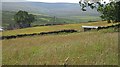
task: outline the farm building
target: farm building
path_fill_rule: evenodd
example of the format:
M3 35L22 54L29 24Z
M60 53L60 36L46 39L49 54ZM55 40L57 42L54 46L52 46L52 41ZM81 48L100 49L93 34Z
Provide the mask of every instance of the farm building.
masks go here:
M99 30L99 26L83 26L81 27L85 30L83 31L86 31L94 29Z
M0 27L0 31L3 31L4 30L3 27Z

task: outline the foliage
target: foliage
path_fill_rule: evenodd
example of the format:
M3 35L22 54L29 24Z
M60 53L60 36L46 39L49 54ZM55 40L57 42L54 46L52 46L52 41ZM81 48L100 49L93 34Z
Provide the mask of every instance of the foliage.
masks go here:
M21 11L19 11L15 14L14 19L20 27L29 27L31 23L35 21L35 18L33 14L28 14L28 12L20 10Z
M111 21L109 20L115 21L116 17L115 16L116 11L115 13L116 9L115 8L115 3L113 2L110 3L103 6L98 6L97 11L101 13L103 15L99 16L104 20L107 20L109 24Z
M115 13L116 17L116 21L119 22L120 20L120 1L118 2L117 2L115 7L116 9L116 15Z
M113 22L117 22L115 21L119 22L120 20L119 18L118 18L120 14L120 9L119 11L120 7L120 1L118 2L113 2L115 1L108 3L103 2L105 3L95 2L90 2L86 3L88 2L82 2L84 3L80 2L80 6L81 6L83 11L86 11L85 7L90 7L92 9L97 9L98 12L101 13L101 16L100 16L103 20L107 20L109 24L110 23L112 19Z

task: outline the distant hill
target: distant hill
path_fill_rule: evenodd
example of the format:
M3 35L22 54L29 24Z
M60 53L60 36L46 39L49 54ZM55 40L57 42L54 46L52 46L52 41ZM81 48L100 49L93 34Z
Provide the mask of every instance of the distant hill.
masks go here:
M86 8L89 10L85 12L84 13L81 9L81 8L78 3L49 3L35 2L3 2L2 5L2 9L5 11L12 11L25 10L30 12L39 13L46 14L52 16L62 17L75 16L89 16L87 15L93 16L97 16L100 14L95 10L93 10L89 8Z
M35 21L33 25L42 24L51 23L53 22L53 18L55 15L56 19L56 23L75 23L84 22L93 21L102 20L99 17L99 13L95 10L93 10L89 8L86 9L89 10L85 12L81 10L81 6L80 8L79 4L75 3L50 3L34 2L3 2L2 5L2 14L3 26L8 26L9 24L13 24L15 23L13 19L13 15L18 11L20 10L24 10L30 13L37 15L37 19L36 23Z

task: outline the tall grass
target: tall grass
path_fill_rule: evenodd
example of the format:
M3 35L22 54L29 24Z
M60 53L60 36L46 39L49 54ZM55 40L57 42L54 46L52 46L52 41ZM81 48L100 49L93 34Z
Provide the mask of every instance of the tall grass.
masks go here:
M118 63L117 58L118 60L118 33L110 33L92 32L81 32L83 33L78 33L64 34L54 35L40 36L26 37L14 39L6 40L2 40L3 43L2 47L3 51L3 64L8 65L8 64L11 65L19 64L20 65L33 65L48 64L53 65L59 64L57 65L62 65L65 63L69 65L82 65L86 64L107 65L117 65Z

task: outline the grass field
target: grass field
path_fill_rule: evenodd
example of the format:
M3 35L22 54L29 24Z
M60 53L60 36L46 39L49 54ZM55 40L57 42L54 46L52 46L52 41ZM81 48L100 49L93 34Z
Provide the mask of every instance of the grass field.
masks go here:
M5 65L40 65L44 64L51 65L62 65L66 63L66 64L71 65L88 65L86 64L92 65L90 64L99 65L117 65L118 63L118 32L113 32L113 29L112 28L108 29L107 29L96 31L83 32L71 33L67 34L63 33L55 35L56 34L48 35L39 36L39 35L34 36L30 36L19 38L5 40L0 40L1 41L2 41L2 64ZM21 29L6 31L3 32L3 36L22 34L39 33L39 32L48 31L52 31L64 29L75 29L80 31L82 30L81 26L84 25L100 26L104 26L111 25L106 22L93 22L91 23L70 24L53 26L46 26L36 27Z
M81 65L87 64L104 65L117 65L118 63L117 58L118 60L118 33L110 33L92 32L83 32L81 33L61 34L57 35L55 35L39 36L27 37L19 38L7 40L2 40L3 45L2 46L3 51L2 55L3 57L3 61L2 59L3 64L8 65L20 64L21 65L29 65L44 64L55 65L57 64L62 65L65 63L67 63L69 65Z
M108 23L104 21L100 21L98 22L94 22L86 23L72 24L61 25L51 26L43 26L28 28L22 29L12 30L8 31L4 31L2 34L3 36L7 36L21 34L26 34L37 33L44 32L53 31L67 29L73 29L77 30L82 31L82 25L86 25L99 26L106 26L104 25L108 26L106 25L112 25L113 23L108 24Z

